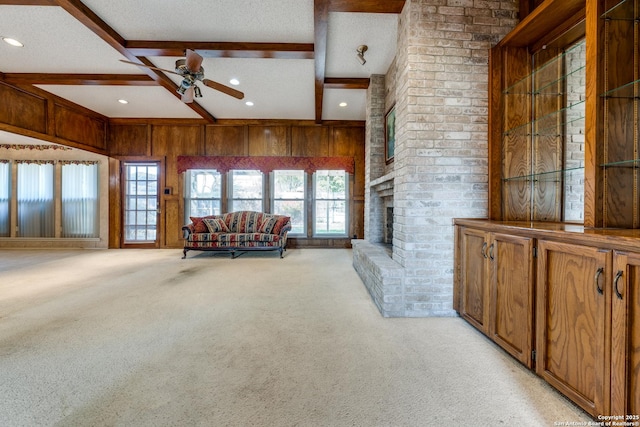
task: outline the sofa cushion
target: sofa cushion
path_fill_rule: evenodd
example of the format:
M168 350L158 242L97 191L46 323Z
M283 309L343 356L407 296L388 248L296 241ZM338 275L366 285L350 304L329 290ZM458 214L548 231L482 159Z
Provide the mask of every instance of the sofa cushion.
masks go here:
M209 233L220 233L218 232L228 233L229 230L226 224L222 218L204 218L203 221L206 225Z
M273 229L279 218L278 216L268 215L264 215L258 230L259 233L262 233L271 234Z
M221 216L215 215L209 215L211 216L199 217L190 217L191 222L192 220L193 228L193 232L196 233L205 233L209 232L207 226L203 221L204 219L217 218L221 218Z
M291 218L288 216L279 216L272 230L271 229L271 233L276 234L280 234L284 226L289 222Z
M224 216L225 221L229 229L233 233L257 233L262 220L263 214L262 212L246 211L239 211L226 214Z

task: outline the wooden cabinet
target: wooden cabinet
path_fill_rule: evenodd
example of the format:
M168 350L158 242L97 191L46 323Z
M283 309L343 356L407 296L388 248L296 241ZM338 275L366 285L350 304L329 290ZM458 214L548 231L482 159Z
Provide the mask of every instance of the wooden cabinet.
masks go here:
M623 414L636 415L640 414L640 253L614 252L613 272L614 276L612 284L613 290L612 300L611 359L611 414Z
M528 367L532 367L533 311L533 260L532 255L533 239L492 232L473 228L463 227L458 231L459 239L461 268L457 280L460 284L458 293L460 300L457 305L460 315Z
M527 366L532 368L534 282L533 265L533 248L534 238L516 236L492 232L489 247L490 272L489 301L489 335L493 340L514 357Z
M488 330L489 300L487 267L488 269L488 258L487 252L488 246L487 233L481 230L463 228L460 233L461 239L460 245L461 251L461 278L460 305L459 314L475 327L486 334Z
M601 230L568 224L537 222L509 222L467 219L456 219L456 262L454 290L454 307L461 316L558 390L595 417L599 415L640 415L640 250L640 229Z
M611 269L611 251L585 246L541 240L538 244L537 283L536 372L548 382L579 405L593 416L608 413L609 408L608 395L608 324L609 305L611 289L608 285Z

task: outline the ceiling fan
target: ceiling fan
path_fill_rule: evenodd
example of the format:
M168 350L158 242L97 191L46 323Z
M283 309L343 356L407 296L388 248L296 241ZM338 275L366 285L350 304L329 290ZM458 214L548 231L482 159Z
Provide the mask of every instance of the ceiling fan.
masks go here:
M180 59L176 61L175 71L160 68L124 60L119 60L125 63L182 76L183 80L177 90L178 93L182 95L181 100L186 103L193 103L194 97L202 97L200 89L195 83L200 80L204 85L241 100L244 98L244 93L220 83L204 78L204 69L201 65L203 57L191 49L186 49L186 59Z

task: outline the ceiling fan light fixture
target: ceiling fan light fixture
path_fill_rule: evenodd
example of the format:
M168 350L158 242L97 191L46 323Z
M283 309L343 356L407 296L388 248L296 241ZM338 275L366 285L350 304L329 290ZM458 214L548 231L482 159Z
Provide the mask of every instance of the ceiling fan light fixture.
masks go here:
M361 64L361 65L365 65L366 64L366 60L364 56L364 53L368 50L368 46L366 45L359 45L357 49L357 58Z
M197 98L201 98L202 96L202 94L200 88L198 86L194 85L194 96Z
M17 40L9 37L2 37L2 40L8 44L15 47L24 47L24 44Z

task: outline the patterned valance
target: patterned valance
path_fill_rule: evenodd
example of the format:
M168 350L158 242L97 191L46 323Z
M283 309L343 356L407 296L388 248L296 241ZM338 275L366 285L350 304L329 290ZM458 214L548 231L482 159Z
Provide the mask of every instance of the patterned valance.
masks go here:
M214 169L222 173L228 172L230 170L259 170L264 173L268 173L274 170L303 170L309 173L312 173L318 170L343 170L351 174L355 171L354 157L298 157L276 156L257 156L253 157L245 156L178 156L177 161L178 174L190 169Z

